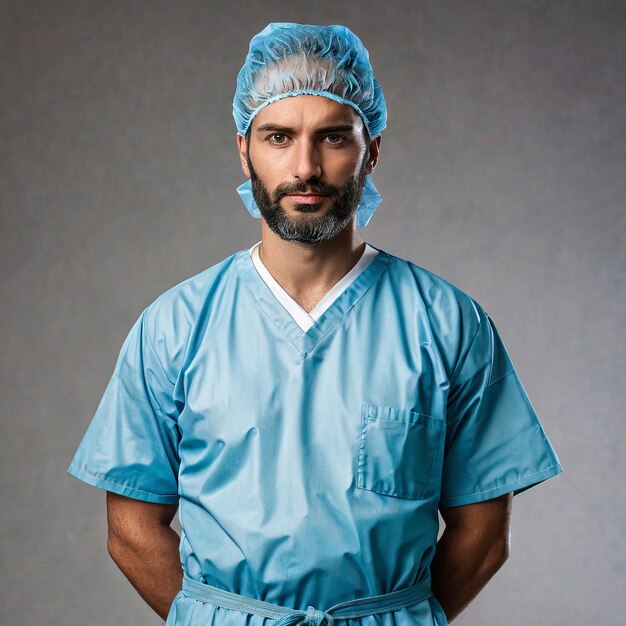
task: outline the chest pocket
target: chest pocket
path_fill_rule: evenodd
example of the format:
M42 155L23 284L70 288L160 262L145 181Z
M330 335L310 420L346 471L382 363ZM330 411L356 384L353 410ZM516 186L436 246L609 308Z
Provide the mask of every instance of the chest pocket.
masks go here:
M361 409L361 437L357 465L357 487L384 495L410 499L423 499L429 497L436 491L436 479L442 462L445 428L445 420L412 411L367 403L363 403Z

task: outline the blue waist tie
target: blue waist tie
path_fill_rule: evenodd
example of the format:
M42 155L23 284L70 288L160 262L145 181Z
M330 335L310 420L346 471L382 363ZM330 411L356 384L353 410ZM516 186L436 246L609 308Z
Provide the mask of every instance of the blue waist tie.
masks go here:
M198 582L184 576L182 588L186 596L224 608L259 615L277 620L272 626L288 626L299 624L306 626L332 626L335 619L344 619L357 618L400 609L416 603L432 596L430 585L430 577L410 587L381 595L362 598L337 604L323 611L310 606L304 611L277 605L223 590L213 586Z

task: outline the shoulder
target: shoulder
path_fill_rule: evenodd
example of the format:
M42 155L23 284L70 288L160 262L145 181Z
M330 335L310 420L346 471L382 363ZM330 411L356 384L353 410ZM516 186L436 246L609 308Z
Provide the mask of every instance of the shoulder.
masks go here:
M385 252L390 258L388 273L393 285L395 294L399 294L402 300L408 299L426 325L424 331L429 333L429 339L439 351L449 375L453 371L462 353L466 350L478 333L480 328L488 324L488 315L478 301L461 288L440 275L413 262Z
M160 323L171 321L171 316L186 317L191 318L198 314L199 309L204 306L212 291L216 286L231 278L234 269L233 265L236 258L246 251L238 251L232 255L175 285L156 298L146 309L146 320L149 326L156 326Z
M381 251L390 258L389 273L390 279L405 291L413 291L424 305L426 312L433 321L441 325L442 331L453 330L462 322L476 329L486 314L482 306L471 296L461 288L434 272L406 259Z
M192 276L168 289L147 306L142 313L145 335L164 368L175 377L186 352L190 337L214 299L216 293L233 280L235 271L234 264L236 258L248 250L240 250L221 261Z

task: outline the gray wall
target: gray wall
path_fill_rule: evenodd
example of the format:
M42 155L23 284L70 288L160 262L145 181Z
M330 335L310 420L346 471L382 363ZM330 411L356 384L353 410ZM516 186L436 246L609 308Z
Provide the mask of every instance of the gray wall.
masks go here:
M235 132L230 111L234 82L252 36L272 20L346 24L363 39L388 102L389 118L375 180L385 200L363 235L365 240L440 274L476 298L496 322L526 388L565 467L564 474L515 498L512 558L457 623L494 626L622 624L626 583L624 405L624 251L626 3L602 1L330 2L214 2L37 0L1 2L0 55L2 263L1 322L1 570L0 622L7 626L42 624L63 626L160 623L105 554L105 494L65 474L65 469L96 408L126 333L143 308L167 288L260 239L260 225L247 214L234 190L244 180L235 151Z

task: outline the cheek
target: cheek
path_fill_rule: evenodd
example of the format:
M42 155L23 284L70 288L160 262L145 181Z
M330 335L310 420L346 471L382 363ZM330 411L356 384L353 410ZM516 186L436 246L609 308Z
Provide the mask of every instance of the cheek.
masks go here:
M263 184L268 192L272 195L276 188L283 180L277 177L275 169L260 169L255 166L255 171L260 180Z
M366 155L365 148L357 144L353 144L344 150L329 151L327 158L327 162L338 172L340 171L347 176L353 175L358 172Z
M264 150L258 148L251 151L250 156L255 172L268 189L273 190L281 181L286 179L285 166L284 160L278 155L266 154Z
M350 178L350 177L357 176L361 168L361 164L364 157L365 156L361 155L356 159L352 155L351 157L338 160L334 163L332 169L328 172L332 171L332 175L335 180L344 182Z

